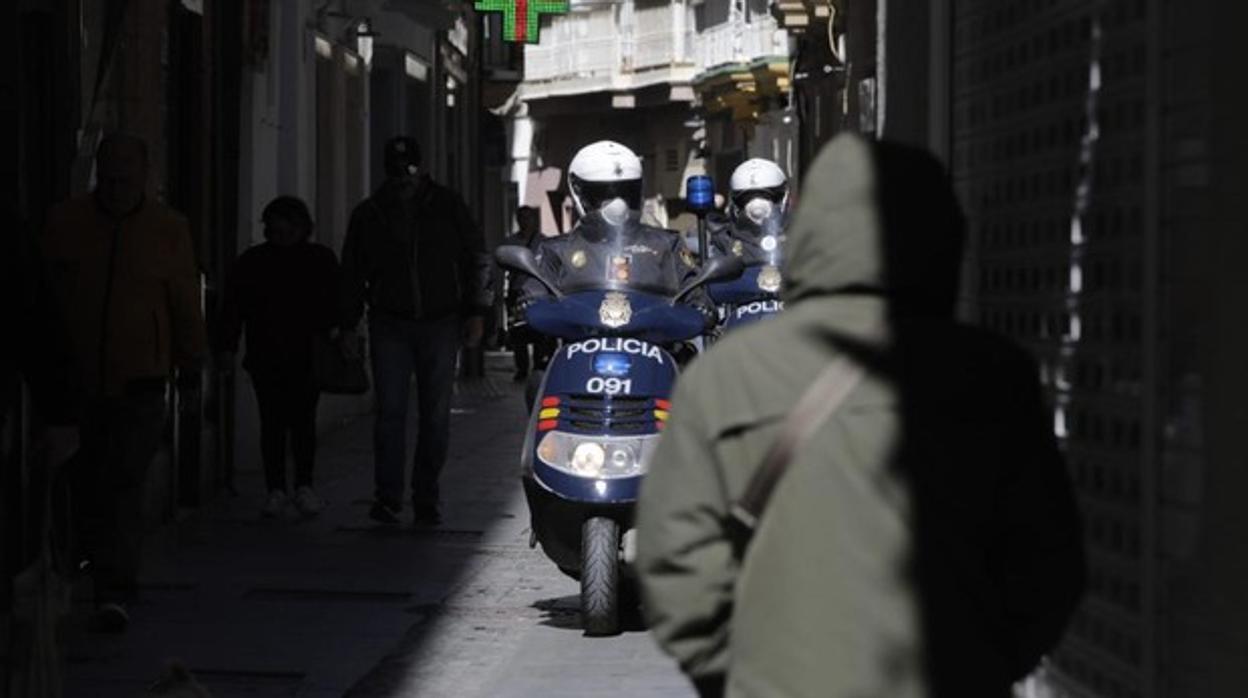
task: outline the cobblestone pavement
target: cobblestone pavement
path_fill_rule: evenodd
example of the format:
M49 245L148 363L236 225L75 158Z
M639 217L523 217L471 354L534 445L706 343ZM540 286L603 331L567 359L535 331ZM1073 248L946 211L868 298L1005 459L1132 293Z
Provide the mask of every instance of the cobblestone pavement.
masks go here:
M562 576L538 550L529 550L527 509L515 474L525 415L519 388L508 382L503 365L492 363L491 379L461 388L456 399L451 460L444 476L445 520L439 531L377 528L366 517L371 489L371 418L356 419L322 436L317 486L331 505L319 519L264 521L258 517L262 486L259 471L239 472L240 497L216 504L161 532L150 549L143 600L134 607L130 632L116 637L86 634L76 622L67 629L70 662L66 696L99 698L142 695L171 659L182 661L217 698L236 696L380 697L692 696L682 677L639 628L614 638L585 638L580 630L576 583Z

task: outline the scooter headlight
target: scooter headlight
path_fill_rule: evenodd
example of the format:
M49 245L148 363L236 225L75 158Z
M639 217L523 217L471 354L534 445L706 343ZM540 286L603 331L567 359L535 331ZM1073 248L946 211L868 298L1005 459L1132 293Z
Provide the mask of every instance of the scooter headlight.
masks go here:
M658 434L629 437L589 436L556 431L550 431L543 436L537 448L537 456L543 463L574 476L599 479L624 478L644 474L658 439Z
M600 444L592 442L584 442L577 445L573 451L569 464L572 471L580 474L595 475L601 472L606 460L606 451Z

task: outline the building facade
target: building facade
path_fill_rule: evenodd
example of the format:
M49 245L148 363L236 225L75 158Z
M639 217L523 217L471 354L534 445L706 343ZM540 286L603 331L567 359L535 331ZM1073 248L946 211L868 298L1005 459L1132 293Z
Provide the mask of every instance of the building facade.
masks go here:
M0 15L8 68L0 73L0 106L14 125L3 161L5 218L25 224L5 228L15 248L31 243L48 206L92 187L94 150L104 132L124 129L147 140L151 154L150 192L187 215L197 245L208 324L214 325L221 287L237 254L262 240L261 210L276 195L291 194L308 201L316 221L316 240L340 253L350 211L380 183L380 149L389 136L407 132L421 139L431 176L459 190L493 241L505 232L500 180L507 162L503 121L483 110L484 99L496 99L497 86L518 81L520 52L487 35L487 24L466 1L418 3L389 0L332 0L318 3L263 0L131 0L125 1L33 0L6 4ZM153 521L173 516L179 506L196 506L230 483L235 470L259 468L256 408L246 374L210 365L203 377L204 390L194 400L172 395L178 418L152 477L150 512ZM326 424L370 409L369 398L331 397L324 401L320 416ZM21 484L26 460L19 432L6 436L4 482ZM28 498L22 486L6 487L18 503Z
M242 71L241 151L246 154L240 166L237 252L262 240L259 212L274 195L295 194L311 204L317 224L316 239L340 254L352 209L383 183L383 144L395 135L410 135L421 143L425 169L433 179L458 191L486 233L487 244L496 244L506 231L495 180L503 168L502 148L482 148L483 136L502 125L490 122L481 100L489 87L510 77L481 69L487 56L511 56L496 33L492 39L486 35L487 19L473 11L471 2L413 3L388 0L347 0L323 3L262 3L245 17L249 34L264 39L255 42ZM254 464L258 453L254 398L242 375L233 390L235 410L232 453L239 463ZM324 396L320 414L326 424L370 410L372 397Z
M710 174L724 185L734 166L754 154L786 163L796 125L786 120L789 40L759 0L588 0L572 3L571 13L546 20L540 44L526 47L524 80L517 91L512 130L512 179L521 202L541 208L547 233L565 232L573 222L566 190L566 165L580 147L600 139L617 140L632 148L643 160L645 181L644 219L657 225L683 229L693 224L683 216L683 181L692 174Z
M787 173L796 188L799 166L797 146L798 126L792 92L792 41L770 12L766 1L759 0L707 0L694 7L694 22L700 71L694 78L693 85L698 98L698 112L704 125L701 141L704 169L715 181L726 185L737 164L752 157L762 157L776 162Z

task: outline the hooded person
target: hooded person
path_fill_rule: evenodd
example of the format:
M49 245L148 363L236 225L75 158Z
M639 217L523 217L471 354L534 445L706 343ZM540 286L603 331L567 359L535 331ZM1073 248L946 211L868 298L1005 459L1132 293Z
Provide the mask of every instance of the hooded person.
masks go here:
M189 405L199 389L206 346L199 269L187 218L147 194L151 162L146 142L133 134L109 133L95 151L96 185L90 193L66 200L50 208L39 244L42 280L53 332L40 340L64 346L65 363L57 365L70 375L52 380L75 405L58 405L72 414L79 428L80 449L66 469L74 502L74 533L94 581L96 610L90 623L99 630L124 631L130 620L125 605L139 596L145 532L144 507L150 470L162 446L168 414L166 397L171 377Z
M675 658L703 696L810 698L1004 696L1057 643L1081 593L1084 566L1075 501L1044 407L1033 361L1008 340L953 320L964 223L942 167L929 155L916 149L841 135L812 164L803 201L789 233L784 265L786 313L766 324L730 335L689 367L676 386L670 420L649 466L638 504L637 566L647 619L660 646ZM739 545L726 522L798 399L821 371L840 356L863 368L862 377L838 408L795 452L746 548Z

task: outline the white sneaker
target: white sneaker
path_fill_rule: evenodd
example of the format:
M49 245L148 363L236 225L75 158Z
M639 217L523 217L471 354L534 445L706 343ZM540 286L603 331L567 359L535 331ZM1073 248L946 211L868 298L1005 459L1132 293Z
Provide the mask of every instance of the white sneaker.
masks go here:
M260 515L264 518L274 518L282 515L290 500L284 490L274 490L269 493Z
M301 486L296 491L294 499L295 505L299 512L305 516L316 516L324 509L324 501L308 486Z

